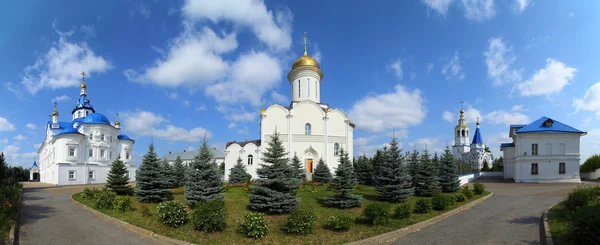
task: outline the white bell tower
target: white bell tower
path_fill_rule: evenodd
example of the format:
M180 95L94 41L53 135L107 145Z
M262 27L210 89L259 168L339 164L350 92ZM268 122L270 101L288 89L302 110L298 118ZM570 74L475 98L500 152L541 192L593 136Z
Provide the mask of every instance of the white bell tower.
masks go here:
M308 56L306 46L306 31L304 34L304 54L294 62L291 70L288 74L288 79L291 86L291 91L292 105L303 100L310 100L320 104L320 84L323 77L323 73L317 61L313 57Z
M455 152L460 153L465 153L470 151L469 143L469 128L467 124L466 126L466 120L464 116L464 111L462 107L463 102L461 102L461 106L460 115L458 121L458 125L455 126L454 130L455 140L455 144L453 147Z

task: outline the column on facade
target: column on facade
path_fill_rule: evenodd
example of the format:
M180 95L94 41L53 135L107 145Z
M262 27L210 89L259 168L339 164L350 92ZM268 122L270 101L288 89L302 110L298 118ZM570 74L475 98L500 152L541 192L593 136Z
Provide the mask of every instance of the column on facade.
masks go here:
M324 118L323 116L324 130L324 150L323 148L324 156L324 160L327 161L328 157L328 119L329 119L327 115Z
M288 137L287 142L288 140L287 149L288 153L291 153L292 149L291 151L292 134L291 125L291 121L293 117L291 113L291 111L287 112L290 113L286 116L287 120L287 133Z
M345 120L344 123L345 121L345 148L346 148L345 150L347 154L348 152L348 132L349 120Z

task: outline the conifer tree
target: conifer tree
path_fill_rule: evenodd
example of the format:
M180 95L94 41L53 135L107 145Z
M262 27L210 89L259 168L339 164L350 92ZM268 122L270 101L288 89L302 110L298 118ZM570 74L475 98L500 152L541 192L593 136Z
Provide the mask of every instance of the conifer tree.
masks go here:
M306 173L299 158L296 153L294 153L294 157L291 160L291 166L293 169L297 178L304 182L306 181Z
M223 194L224 188L222 184L223 179L217 163L215 162L213 152L205 138L200 147L200 149L190 164L190 168L186 174L185 193L185 197L190 207L195 207L197 202L224 198Z
M135 195L140 202L159 202L170 196L170 191L168 187L169 183L167 180L162 177L161 168L161 164L156 153L154 151L153 143L150 143L148 152L143 157L142 163L137 172L136 179Z
M358 183L362 185L372 185L373 183L373 171L369 162L369 159L365 156L367 155L362 155L357 159L356 163L355 172L357 176Z
M440 161L440 165L439 174L440 180L439 180L441 188L443 192L455 192L459 190L460 186L459 174L459 170L457 165L457 161L454 158L448 145L446 147Z
M375 178L377 181L376 190L379 195L381 200L391 202L402 202L408 200L409 197L413 195L412 179L411 178L408 167L404 163L404 158L398 146L397 138L393 137L390 143L389 148L386 152L386 161L382 165L379 173Z
M429 197L440 191L439 183L436 177L435 173L437 172L434 165L431 161L430 156L427 150L425 150L421 157L420 161L418 165L416 175L417 177L415 189L415 195L425 197Z
M7 183L8 181L8 166L5 159L4 154L3 152L0 152L0 184Z
M106 187L118 195L133 195L133 190L132 186L128 185L129 179L127 174L128 172L127 168L121 159L119 154L117 154L117 158L112 162L111 168L107 176L107 182Z
M341 148L340 153L339 164L335 172L335 178L332 180L331 185L334 189L333 191L338 194L329 197L326 201L327 204L333 207L340 208L348 208L359 207L361 204L363 199L361 195L356 195L350 194L353 190L356 183L356 179L352 165L347 153Z
M483 163L483 165L481 171L486 172L490 171L491 170L489 165L486 159Z
M164 179L168 181L168 184L169 182L168 188L174 188L176 183L174 168L168 162L166 158L164 158L161 162L161 173Z
M302 183L297 177L297 172L290 164L282 142L279 137L279 133L275 132L268 144L262 158L262 163L257 169L258 178L255 183L251 188L252 191L250 195L249 206L250 210L272 214L279 214L288 213L295 209L299 201L296 197L296 191Z
M174 160L173 169L175 182L175 187L181 187L185 184L186 170L186 166L184 165L182 160L180 156L178 155L175 161Z
M327 183L331 181L332 177L332 176L331 172L329 168L322 158L318 160L318 164L316 165L313 177L313 181L316 182L323 183Z
M387 148L383 147L385 148L382 150L377 150L375 154L371 160L371 167L373 171L373 174L371 175L375 176L379 175L380 171L380 167L384 164L385 164L385 159ZM373 184L376 185L377 185L376 178L373 177Z
M412 186L415 187L417 186L417 179L418 181L417 174L421 157L419 156L419 152L414 149L412 153L410 155L410 159L408 163L409 171L410 174L412 179Z
M236 164L231 169L230 173L228 177L228 182L231 184L244 184L249 174L248 174L245 166L242 161L241 157L238 157Z
M431 161L434 166L434 167L436 171L435 175L438 176L439 174L440 164L440 160L437 153L438 152L434 153L434 156Z

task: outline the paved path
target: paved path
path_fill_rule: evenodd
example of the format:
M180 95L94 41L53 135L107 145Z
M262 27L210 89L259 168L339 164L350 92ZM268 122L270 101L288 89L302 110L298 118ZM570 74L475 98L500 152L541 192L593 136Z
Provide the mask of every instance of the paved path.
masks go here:
M568 192L579 185L575 184L539 184L505 183L497 178L483 178L479 181L484 183L487 189L494 192L494 196L468 210L459 213L424 229L407 235L398 239L394 244L417 244L421 245L434 244L514 244L540 244L540 224L541 216L548 207L559 202L564 199Z
M82 186L44 188L43 184L35 183L25 183L25 190L23 200L23 207L20 217L21 227L19 233L19 243L23 245L31 245L54 244L58 245L75 244L86 244L90 245L101 244L129 244L158 244L153 241L118 227L115 225L101 219L97 216L73 204L69 197L73 194L82 190Z

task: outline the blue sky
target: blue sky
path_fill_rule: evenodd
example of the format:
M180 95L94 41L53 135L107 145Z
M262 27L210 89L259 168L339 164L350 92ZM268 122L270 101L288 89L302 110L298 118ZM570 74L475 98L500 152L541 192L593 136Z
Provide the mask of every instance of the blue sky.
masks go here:
M52 101L57 100L61 120L69 120L79 89L81 71L87 72L88 95L96 110L114 121L116 113L120 113L123 131L136 140L135 149L138 163L153 136L158 154L196 148L203 136L208 135L210 143L223 150L227 141L258 138L259 110L273 103L289 104L290 88L286 76L294 60L302 54L302 35L308 31L308 53L319 61L325 75L322 84L322 102L345 111L356 124L354 138L355 154L371 154L386 143L394 130L405 149L422 148L439 151L447 144L453 144L453 129L463 100L469 126L474 130L476 117L480 117L483 140L499 158L499 143L508 141L508 125L530 122L544 115L588 132L582 139L582 156L587 157L600 147L600 127L596 126L600 115L600 47L600 31L599 4L591 1L481 0L374 1L366 5L358 1L259 1L56 1L5 3L0 13L0 147L14 165L30 165L39 144L44 138L45 124L53 108Z

